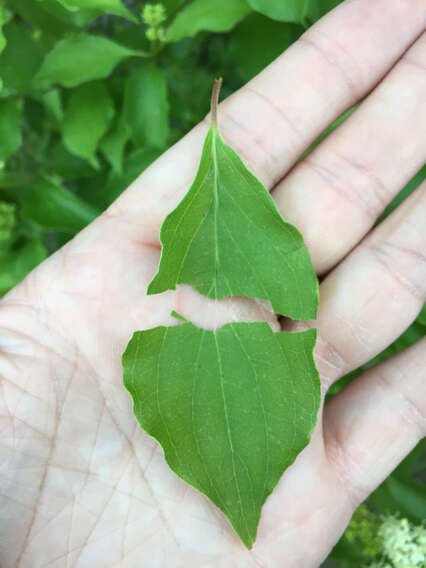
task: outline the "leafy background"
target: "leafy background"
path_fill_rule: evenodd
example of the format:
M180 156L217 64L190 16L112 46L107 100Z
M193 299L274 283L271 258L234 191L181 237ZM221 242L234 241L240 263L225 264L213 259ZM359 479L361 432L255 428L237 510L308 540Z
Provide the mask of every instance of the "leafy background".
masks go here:
M269 63L302 34L305 29L340 2L335 0L164 0L160 7L133 0L0 0L0 295L5 293L47 256L70 239L115 199L151 162L199 121L207 112L212 79L217 76L225 76L224 97L237 89ZM367 501L368 512L377 518L390 512L419 525L426 516L424 477L426 463L425 446L420 444ZM359 567L372 559L352 534L358 525L354 522L326 561L326 566ZM417 320L387 349L364 368L397 352L424 336L426 331L426 312L424 308ZM382 218L426 178L425 166L395 199ZM332 396L363 370L358 368L334 385L327 396ZM324 133L323 137L349 114L350 110Z

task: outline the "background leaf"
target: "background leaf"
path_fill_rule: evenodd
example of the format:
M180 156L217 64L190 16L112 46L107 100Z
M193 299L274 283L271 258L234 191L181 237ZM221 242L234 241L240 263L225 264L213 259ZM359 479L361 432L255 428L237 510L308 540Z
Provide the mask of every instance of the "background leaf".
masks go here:
M21 130L22 100L13 98L2 100L0 98L0 162L4 164L11 155L18 150L22 142Z
M424 165L419 171L405 187L399 192L388 206L385 211L381 216L378 221L379 223L385 218L405 199L426 179L426 165Z
M123 170L121 174L111 171L106 178L105 185L98 188L98 192L103 194L102 197L98 197L99 201L106 207L112 203L152 162L162 154L161 150L149 148L141 148L134 151L125 158L123 165Z
M426 495L424 489L421 485L406 481L404 482L400 480L395 476L391 476L386 482L387 489L392 497L398 505L398 509L408 517L418 522L422 523L426 518Z
M426 325L422 324L423 310L418 317L395 341L379 354L365 364L344 376L333 384L327 393L328 398L336 394L364 371L373 366L400 352L415 343L426 335Z
M251 7L255 10L273 19L286 22L290 22L304 24L306 13L309 6L310 0L248 0Z
M26 218L32 220L45 229L62 231L74 235L97 217L99 213L95 208L78 197L65 188L55 179L44 176L37 180L31 193L25 201L21 209L21 215Z
M4 49L5 47L7 42L3 32L3 27L6 23L8 19L7 17L7 13L5 8L4 5L0 5L0 54Z
M422 325L426 328L426 303L425 303L421 311L418 316L416 321ZM425 335L426 333L426 329L425 330Z
M335 8L339 4L343 1L341 0L309 0L306 15L310 23L313 23L319 19L328 12Z
M64 142L69 151L78 156L88 159L92 166L97 168L99 164L95 154L98 143L107 130L114 116L114 107L112 99L105 85L99 81L82 85L72 92L65 110L63 125L63 134Z
M114 171L121 175L122 171L122 165L125 146L130 138L131 131L123 112L116 120L114 126L110 131L103 139L100 144L100 149L110 163Z
M13 235L16 222L15 206L12 204L4 201L0 201L0 258L9 249L12 244L13 240Z
M166 79L163 70L154 64L148 63L142 65L129 76L125 88L124 110L126 119L130 129L135 146L146 146L165 148L169 131L168 120L168 100Z
M173 42L178 41L185 37L192 36L202 30L221 32L229 31L231 29L251 11L249 6L246 0L218 0L195 0L187 5L179 12L167 31L167 41Z
M158 156L162 153L160 149L140 148L133 151L124 158L123 163L123 170L121 174L111 169L107 174L101 171L94 177L87 176L85 180L80 180L78 192L84 199L102 210L108 207Z
M0 96L4 97L12 94L23 93L28 93L31 89L31 82L42 61L43 56L43 52L42 48L39 44L31 35L28 30L12 21L4 27L4 35L6 39L6 45L3 51L0 55L0 76L3 83L3 87L0 92Z
M290 24L284 24L270 19L260 14L253 13L243 20L236 28L230 39L229 46L229 58L235 65L243 80L247 81L259 72L277 57L299 37L304 30L301 26ZM262 45L260 49L256 38L262 37Z
M44 33L48 33L56 36L71 32L88 24L100 14L97 10L83 9L73 12L71 12L59 4L57 0L13 0L14 10L30 25Z
M63 119L64 114L61 96L61 92L57 89L52 89L40 95L41 100L46 110L47 116L52 119L56 126L60 125Z
M253 9L273 19L285 22L299 23L305 26L316 21L329 11L336 7L343 0L252 0L248 0Z
M0 293L3 294L19 282L35 267L47 257L47 252L46 248L40 240L32 240L12 250L6 256L0 256Z
M372 509L380 515L394 515L406 517L411 521L417 523L424 521L425 515L425 507L424 476L426 469L426 440L422 439L412 451L398 466L386 480L373 492L368 501Z
M74 181L79 181L78 185L80 185L81 181L96 174L96 169L86 160L70 153L61 140L57 140L51 145L49 158L46 165L49 172L62 178L66 178L71 185Z
M168 464L180 477L206 495L223 511L246 546L250 548L255 540L261 507L285 470L307 444L316 419L320 403L320 383L313 357L316 331L312 329L301 333L273 332L267 323L231 323L216 331L201 330L188 322L174 327L159 327L134 334L123 356L124 382L133 398L134 412L141 426L162 445Z
M47 55L39 71L34 79L34 84L39 87L47 87L53 84L58 83L67 87L72 87L91 80L103 78L109 75L113 68L121 61L129 57L141 55L141 53L118 44L103 37L85 34L81 34L60 40Z
M133 14L124 6L120 0L56 0L67 9L72 10L83 8L98 10L103 13L122 16L132 21L137 22L137 20Z

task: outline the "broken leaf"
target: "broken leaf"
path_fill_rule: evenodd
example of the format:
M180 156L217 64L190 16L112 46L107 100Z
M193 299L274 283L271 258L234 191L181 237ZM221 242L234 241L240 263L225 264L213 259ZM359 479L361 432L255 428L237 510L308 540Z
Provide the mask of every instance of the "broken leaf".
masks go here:
M133 398L134 413L143 429L161 443L168 464L180 477L203 493L222 510L246 546L250 548L255 540L262 506L285 470L307 444L315 424L320 403L320 383L313 356L316 334L314 328L300 333L275 332L265 323L230 323L215 331L200 329L177 314L173 313L184 324L135 332L123 356L124 383ZM148 289L149 294L175 288L178 283L190 284L206 295L216 299L236 295L268 299L277 312L301 319L315 317L317 302L317 281L301 235L294 227L284 222L268 192L219 135L216 124L218 90L221 84L217 80L212 97L212 125L207 135L198 172L191 188L179 205L165 220L161 229L162 254L158 272Z
M315 319L318 301L317 280L311 262L309 253L298 230L283 220L270 194L262 184L246 167L236 152L224 142L218 130L215 117L218 91L221 82L217 82L212 101L212 124L206 137L199 168L191 188L176 208L166 218L161 228L162 255L157 273L148 288L148 294L153 294L176 288L176 284L189 284L208 297L218 299L235 295L269 300L275 312L296 319Z
M135 415L143 429L161 443L169 466L185 481L203 493L222 510L246 546L250 549L255 539L262 506L285 470L307 444L315 424L320 402L320 384L313 357L316 330L312 329L299 333L273 332L267 323L230 323L215 331L202 330L187 322L173 327L160 327L134 333L123 356L124 382L132 397Z

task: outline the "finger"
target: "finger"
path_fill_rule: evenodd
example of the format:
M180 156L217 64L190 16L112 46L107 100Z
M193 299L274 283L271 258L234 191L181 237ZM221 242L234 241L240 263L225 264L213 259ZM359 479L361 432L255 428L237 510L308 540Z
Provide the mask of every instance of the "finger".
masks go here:
M324 412L324 436L327 454L341 478L355 506L380 484L426 433L426 338L401 353L370 369L345 388L326 405Z
M379 215L396 194L424 164L426 156L426 73L426 31L405 54L384 80L351 116L310 154L292 170L273 192L274 198L287 220L300 228L310 251L314 265L319 273L327 271L339 261L370 229Z
M270 188L279 180L310 143L336 118L346 109L372 89L402 53L422 31L426 22L426 6L422 0L413 0L409 3L403 3L398 0L357 0L345 2L311 28L279 58L247 85L222 104L219 121L223 136L241 155L249 167ZM109 210L109 216L119 216L120 229L132 235L136 230L145 243L158 244L158 229L166 214L172 210L187 190L193 178L201 152L202 140L207 127L203 122L152 165ZM112 221L105 230L111 230Z
M412 195L366 238L360 244L342 263L327 276L320 286L320 307L317 321L309 322L310 326L318 328L318 338L316 351L317 363L325 385L329 385L341 376L366 362L384 349L404 331L420 311L426 296L426 259L424 255L426 244L425 220L426 216L426 181Z

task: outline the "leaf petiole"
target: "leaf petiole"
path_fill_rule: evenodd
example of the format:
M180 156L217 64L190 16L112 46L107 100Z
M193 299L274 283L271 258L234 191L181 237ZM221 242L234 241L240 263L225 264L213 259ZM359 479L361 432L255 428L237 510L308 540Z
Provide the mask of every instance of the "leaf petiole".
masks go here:
M213 127L217 128L217 111L219 96L220 91L223 79L219 78L215 80L214 85L212 90L211 101L211 123Z

